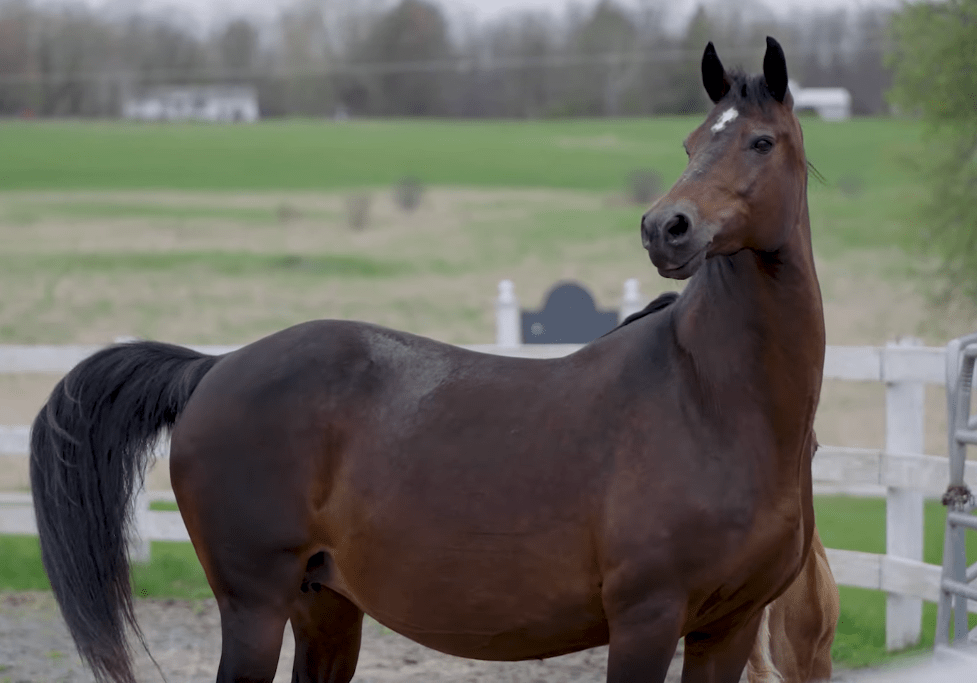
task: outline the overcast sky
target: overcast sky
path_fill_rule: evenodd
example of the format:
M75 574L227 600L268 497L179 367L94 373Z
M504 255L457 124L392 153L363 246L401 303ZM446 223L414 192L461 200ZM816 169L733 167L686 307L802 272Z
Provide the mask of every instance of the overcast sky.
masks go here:
M294 0L38 0L45 3L82 2L94 7L112 6L126 11L139 10L154 12L168 12L174 10L185 18L206 23L236 15L271 18L283 7L294 3ZM453 20L490 20L512 11L523 9L547 11L557 15L565 13L571 5L584 9L594 6L598 0L435 0ZM900 0L748 0L751 4L776 8L773 13L781 13L848 6L852 8L881 5L896 5ZM658 0L657 5L667 7L670 28L681 27L701 0ZM641 0L616 0L624 6L634 6ZM393 4L396 0L365 0L375 4ZM704 5L715 4L718 0L707 0ZM358 3L364 0L344 0L353 3ZM338 5L343 0L331 0Z

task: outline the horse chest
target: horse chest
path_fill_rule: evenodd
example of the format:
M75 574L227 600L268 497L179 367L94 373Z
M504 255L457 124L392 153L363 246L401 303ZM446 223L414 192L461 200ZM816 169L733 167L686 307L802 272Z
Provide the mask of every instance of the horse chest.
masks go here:
M758 515L749 529L738 538L730 537L721 552L717 549L712 561L702 568L698 585L692 586L689 594L687 631L703 630L720 621L748 616L756 605L770 601L789 584L801 567L805 543L803 519L789 512L781 515L769 514Z

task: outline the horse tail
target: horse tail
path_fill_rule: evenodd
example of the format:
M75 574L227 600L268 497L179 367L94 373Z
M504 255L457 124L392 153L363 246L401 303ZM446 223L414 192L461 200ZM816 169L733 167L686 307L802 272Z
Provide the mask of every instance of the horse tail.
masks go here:
M747 674L749 683L783 683L783 678L773 660L771 648L770 614L772 606L772 602L764 608L760 626L755 643L747 664Z
M131 628L145 649L145 641L135 619L131 593L127 544L132 528L134 494L141 488L151 453L161 430L172 428L201 379L219 359L186 348L154 342L134 342L110 346L85 359L58 383L32 425L30 451L30 477L43 564L64 618L78 650L95 674L96 682L135 683L126 628Z

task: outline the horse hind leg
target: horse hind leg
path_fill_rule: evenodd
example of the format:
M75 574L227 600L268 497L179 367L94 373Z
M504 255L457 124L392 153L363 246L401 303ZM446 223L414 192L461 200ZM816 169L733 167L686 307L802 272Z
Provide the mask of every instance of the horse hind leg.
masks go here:
M316 580L316 571L307 571L301 594L290 617L295 640L295 654L292 683L349 683L353 677L358 659L362 629L363 612L346 598L326 587ZM316 563L315 556L308 566L313 567Z
M219 600L222 632L222 650L216 683L272 683L278 666L287 614L260 606L248 607L236 601Z
M224 558L224 562L218 564L222 571L208 573L221 615L222 650L216 683L273 683L280 657L285 625L290 616L291 606L299 590L302 568L300 561L292 553L280 552L270 555L261 553L251 554L244 553Z

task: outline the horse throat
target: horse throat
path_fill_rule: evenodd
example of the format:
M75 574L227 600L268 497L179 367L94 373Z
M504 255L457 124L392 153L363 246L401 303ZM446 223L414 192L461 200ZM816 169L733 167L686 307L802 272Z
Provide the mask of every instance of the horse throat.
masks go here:
M771 428L778 452L800 452L811 431L820 393L824 361L825 335L822 301L814 264L806 210L784 246L776 252L761 253L745 249L732 255L709 258L676 303L675 324L676 340L688 362L689 379L713 400L707 402L724 411L731 421L749 412L754 421L758 417Z

